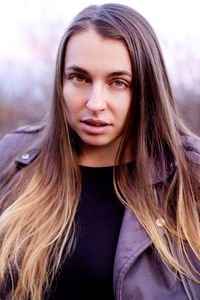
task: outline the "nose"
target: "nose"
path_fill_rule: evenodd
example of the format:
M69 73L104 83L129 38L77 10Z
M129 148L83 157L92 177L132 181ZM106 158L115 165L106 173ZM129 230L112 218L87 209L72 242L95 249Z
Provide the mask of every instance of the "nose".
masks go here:
M104 87L100 85L94 85L91 89L86 106L89 110L95 113L105 110L107 105L106 104L106 95Z

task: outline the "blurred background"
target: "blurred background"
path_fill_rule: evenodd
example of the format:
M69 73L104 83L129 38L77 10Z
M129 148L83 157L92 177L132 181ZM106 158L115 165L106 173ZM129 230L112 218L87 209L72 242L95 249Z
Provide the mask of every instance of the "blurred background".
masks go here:
M51 105L52 84L54 76L56 54L61 36L64 30L81 9L91 4L102 4L110 1L86 0L82 1L76 0L71 1L63 0L0 0L0 34L1 38L0 55L0 138L6 133L22 125L40 123ZM184 118L191 129L200 136L200 20L199 16L200 6L200 0L170 0L166 1L152 0L130 0L116 1L109 2L123 3L136 9L150 22L157 34L162 48L175 98Z

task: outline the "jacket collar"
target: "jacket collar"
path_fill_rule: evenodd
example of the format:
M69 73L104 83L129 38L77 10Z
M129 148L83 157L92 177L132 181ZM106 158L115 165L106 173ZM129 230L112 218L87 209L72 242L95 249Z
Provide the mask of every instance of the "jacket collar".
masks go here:
M164 170L161 168L161 164L159 163L156 164L155 171L153 178L153 180L152 184L156 185L155 184L163 182L171 176L175 171L177 167L177 162L174 157L170 157L168 161L166 166L166 170Z

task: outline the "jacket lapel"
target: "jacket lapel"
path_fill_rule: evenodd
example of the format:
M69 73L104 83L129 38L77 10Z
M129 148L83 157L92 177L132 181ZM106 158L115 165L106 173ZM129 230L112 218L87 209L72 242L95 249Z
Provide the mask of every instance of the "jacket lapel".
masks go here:
M119 300L122 290L122 286L125 275L131 266L140 254L152 244L152 240L142 226L139 221L130 209L126 207L125 211L119 236L116 252L115 256L114 267L113 281L115 298ZM172 175L176 168L176 162L174 158L170 157L167 164L165 173L159 166L159 163L156 167L156 171L154 175L152 184L156 184L162 182Z
M135 216L130 210L131 209L126 208L123 219L117 246L114 265L114 292L116 299L120 299L121 290L124 277L129 268L134 262L137 257L147 248L152 244L152 241Z

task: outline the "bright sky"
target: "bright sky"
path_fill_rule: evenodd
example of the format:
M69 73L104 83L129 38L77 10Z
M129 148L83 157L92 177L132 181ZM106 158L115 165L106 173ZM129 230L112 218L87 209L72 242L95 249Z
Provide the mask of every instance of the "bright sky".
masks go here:
M93 0L74 0L70 1L66 0L0 0L0 34L1 38L0 59L2 60L6 57L13 57L13 59L24 55L23 32L29 28L38 34L47 29L47 25L50 20L61 24L61 27L68 24L73 17L83 8L91 4L102 4L108 2L122 3L132 7L139 11L151 24L157 33L169 68L173 68L175 62L181 63L186 57L194 59L194 61L200 61L200 20L199 16L200 8L200 0L170 0L166 1L156 0L117 0L111 1ZM197 72L199 77L199 68L195 71L196 63L192 67L193 73ZM187 80L190 80L189 75Z
M93 4L102 4L110 1L94 0L83 0L85 1L77 0L70 1L64 0L0 0L0 18L1 50L2 52L2 44L6 45L3 48L13 43L13 38L18 38L23 30L23 25L32 24L37 28L42 22L44 20L66 20L66 24L72 19L75 14L84 7ZM177 42L190 39L193 40L200 41L200 20L199 16L200 8L200 0L170 0L166 1L154 0L126 0L122 1L114 0L113 2L126 4L136 9L149 20L158 34L172 41L176 40Z

